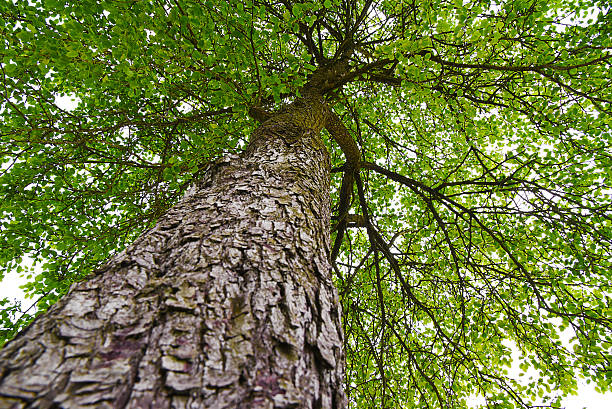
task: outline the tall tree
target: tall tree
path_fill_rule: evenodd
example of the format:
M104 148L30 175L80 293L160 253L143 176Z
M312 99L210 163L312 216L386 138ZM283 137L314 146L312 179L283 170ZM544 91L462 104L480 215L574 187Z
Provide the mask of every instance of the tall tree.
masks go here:
M43 312L79 281L68 295L39 317L1 350L0 400L30 406L171 405L293 407L466 407L478 396L487 408L558 406L562 395L576 391L577 376L595 382L601 391L612 386L612 261L610 5L607 1L516 0L494 1L327 0L320 2L209 0L78 1L43 0L0 4L2 96L0 202L0 260L7 270L21 270L24 255L34 258L42 267L25 287ZM33 318L3 300L3 341L11 338ZM507 373L515 353L526 376ZM68 110L57 104L59 96L73 97L77 107Z

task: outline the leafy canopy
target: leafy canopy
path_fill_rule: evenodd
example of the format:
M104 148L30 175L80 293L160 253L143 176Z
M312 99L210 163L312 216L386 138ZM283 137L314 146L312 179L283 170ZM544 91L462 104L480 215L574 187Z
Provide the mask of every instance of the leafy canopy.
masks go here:
M335 202L333 263L343 307L347 355L347 390L353 407L465 407L477 396L486 407L509 408L538 404L558 406L560 395L576 391L576 376L585 377L603 390L611 390L612 368L611 99L610 59L612 28L610 1L520 0L497 1L427 0L327 0L323 1L159 0L112 1L14 0L0 4L0 92L0 251L1 275L16 269L29 277L26 290L42 311L113 253L122 249L172 205L208 161L243 148L257 123L247 115L253 106L272 111L294 99L313 72L343 59L348 65L326 97L359 146L361 161L352 184L342 191L344 154L329 137L328 145L333 157L332 198ZM8 299L2 300L2 341L8 339L32 317ZM520 362L523 377L510 370L513 352ZM74 98L76 107L68 109L57 103L63 97ZM25 255L35 260L40 270L23 267Z

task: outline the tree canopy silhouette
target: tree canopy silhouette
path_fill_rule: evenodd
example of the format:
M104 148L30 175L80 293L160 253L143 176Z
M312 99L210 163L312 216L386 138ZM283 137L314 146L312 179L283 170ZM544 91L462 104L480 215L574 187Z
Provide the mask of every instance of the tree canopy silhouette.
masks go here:
M576 377L585 377L603 390L612 390L612 190L611 76L612 24L609 1L516 0L500 1L426 0L327 0L323 1L155 0L111 1L14 0L0 5L1 58L0 153L0 276L15 270L29 277L26 290L41 311L148 228L200 177L206 165L224 155L241 151L258 122L295 100L305 84L315 79L337 120L325 142L332 157L332 247L329 255L342 305L347 360L346 390L353 407L467 407L469 398L481 396L486 408L530 407L535 404L558 406L562 395L576 391ZM2 343L31 321L31 312L22 314L19 304L2 299ZM525 377L509 373L513 351L518 354ZM75 107L68 109L57 102L63 96L75 99ZM39 270L22 265L25 255L37 261Z

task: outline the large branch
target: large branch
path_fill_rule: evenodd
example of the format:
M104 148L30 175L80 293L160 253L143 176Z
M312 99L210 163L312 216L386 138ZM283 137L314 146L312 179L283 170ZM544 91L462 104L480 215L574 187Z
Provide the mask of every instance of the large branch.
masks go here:
M444 60L427 50L423 50L417 54L424 56L428 54L430 55L430 60L438 63L442 65L457 68L479 69L500 71L523 72L538 72L543 69L550 69L558 71L569 71L609 60L612 56L607 54L605 54L601 57L575 65L560 65L549 63L534 65L516 66L506 65L508 66L494 64L462 63Z
M339 198L337 234L330 255L331 261L335 260L338 255L343 238L347 223L346 217L350 206L355 172L358 171L361 156L359 148L346 127L337 115L330 109L326 123L326 128L334 140L340 147L345 156L346 160Z

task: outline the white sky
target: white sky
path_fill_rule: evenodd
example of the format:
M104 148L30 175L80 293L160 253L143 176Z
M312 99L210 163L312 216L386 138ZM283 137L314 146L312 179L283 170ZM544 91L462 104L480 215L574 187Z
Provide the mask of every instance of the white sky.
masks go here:
M564 409L612 409L612 391L605 394L596 393L593 384L588 385L583 381L579 382L578 395L569 397L564 399L562 404ZM4 280L0 284L0 299L6 297L22 301L22 310L25 310L31 306L34 301L33 299L25 299L24 293L20 286L26 283L26 279L15 272L11 272L5 276ZM24 263L32 264L32 260L24 256ZM473 404L475 405L482 402L474 400ZM513 367L518 367L516 360Z
M584 381L579 382L578 395L569 397L563 400L562 408L569 409L612 409L612 391L605 394L596 393L592 384L588 385ZM23 290L19 287L27 282L25 277L21 277L15 272L8 273L0 284L0 299L6 297L22 301L22 310L25 310L31 306L35 299L25 299ZM68 96L56 97L56 103L64 109L70 110L75 108L78 102ZM25 263L29 261L24 257Z

